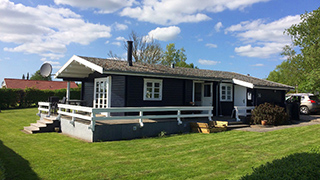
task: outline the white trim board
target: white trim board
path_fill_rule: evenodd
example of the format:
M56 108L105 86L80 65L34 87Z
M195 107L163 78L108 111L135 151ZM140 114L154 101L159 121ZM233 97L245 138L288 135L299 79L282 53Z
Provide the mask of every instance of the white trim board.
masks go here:
M253 89L254 87L255 86L251 83L245 81L239 80L234 78L233 80L232 78L233 83L237 85L249 88Z

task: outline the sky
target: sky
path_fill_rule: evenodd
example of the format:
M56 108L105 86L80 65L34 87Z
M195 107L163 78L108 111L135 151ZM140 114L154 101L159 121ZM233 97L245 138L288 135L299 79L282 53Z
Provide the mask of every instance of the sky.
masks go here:
M135 0L17 0L0 0L0 83L6 78L20 78L28 73L32 76L46 61L53 66L53 73L57 72L73 55L78 55L91 57L108 58L109 50L126 59L126 51L123 47L123 42L127 40L132 30L142 37L151 37L159 42L165 51L166 44L175 43L176 49L184 48L187 56L187 63L194 63L199 69L205 69L236 72L242 74L247 74L260 78L267 78L268 74L286 59L280 55L283 46L291 43L291 38L282 32L292 25L300 23L300 15L317 9L320 5L319 0L145 0L141 1Z

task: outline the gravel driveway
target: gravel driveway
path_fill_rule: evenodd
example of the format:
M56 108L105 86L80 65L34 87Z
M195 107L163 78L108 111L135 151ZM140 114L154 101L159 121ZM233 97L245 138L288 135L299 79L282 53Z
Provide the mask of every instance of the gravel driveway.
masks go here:
M273 126L267 126L255 125L251 125L251 127L235 129L234 130L250 131L255 132L266 132L283 129L288 128L304 126L319 124L320 124L320 115L301 115L300 117L300 121L294 121L293 124L289 125Z

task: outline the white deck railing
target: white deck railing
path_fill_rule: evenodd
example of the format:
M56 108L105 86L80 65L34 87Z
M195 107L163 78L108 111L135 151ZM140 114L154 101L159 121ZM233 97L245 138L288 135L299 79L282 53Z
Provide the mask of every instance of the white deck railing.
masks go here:
M51 114L51 102L38 102L38 110L39 110L37 114L37 115L41 117L41 112L44 111L48 113L48 116L52 115Z
M59 119L63 115L71 117L71 123L74 123L76 117L78 118L91 121L90 128L94 131L96 121L109 120L126 120L139 119L140 127L143 127L143 119L155 119L172 118L176 118L179 125L182 124L181 118L203 117L207 117L211 121L213 106L195 106L173 107L122 107L100 108L95 108L79 106L70 105L62 104L58 104L59 111L58 109ZM176 112L175 114L159 115L144 115L145 112ZM111 113L129 113L134 112L139 113L139 115L117 116L110 116ZM208 111L204 114L194 114L194 111Z
M241 121L240 120L239 116L244 116L246 117L247 115L251 115L251 111L256 107L253 106L234 106L234 109L233 109L231 117L233 117L234 111L235 113L235 117L237 121ZM250 112L247 112L247 110L250 110Z

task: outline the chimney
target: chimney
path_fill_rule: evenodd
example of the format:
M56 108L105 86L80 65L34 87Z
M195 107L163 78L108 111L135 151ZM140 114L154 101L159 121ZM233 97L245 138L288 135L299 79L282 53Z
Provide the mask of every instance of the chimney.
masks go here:
M127 41L128 46L127 57L128 65L131 66L132 66L132 48L133 44L132 46L133 42L134 41Z

